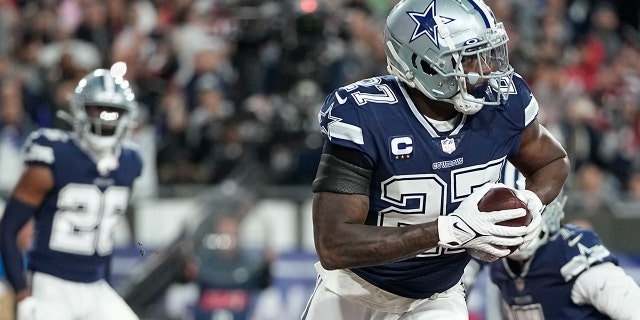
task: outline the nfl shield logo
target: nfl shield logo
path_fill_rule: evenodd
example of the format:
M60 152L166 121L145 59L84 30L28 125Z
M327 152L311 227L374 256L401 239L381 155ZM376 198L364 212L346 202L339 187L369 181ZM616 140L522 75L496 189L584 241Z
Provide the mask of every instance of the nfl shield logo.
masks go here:
M519 278L515 279L515 284L517 291L521 292L522 291L525 289L525 284L523 279L522 278Z
M446 138L442 140L441 141L442 150L447 153L450 154L456 150L456 147L454 139L450 138Z

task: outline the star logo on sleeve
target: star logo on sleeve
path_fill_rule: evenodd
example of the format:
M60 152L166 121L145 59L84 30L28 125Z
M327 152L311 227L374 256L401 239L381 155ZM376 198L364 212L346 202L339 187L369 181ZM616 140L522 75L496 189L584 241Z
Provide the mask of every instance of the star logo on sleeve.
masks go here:
M329 141L332 138L330 125L335 122L339 122L342 121L342 118L336 117L331 114L331 112L334 106L333 102L327 109L325 112L320 111L318 115L318 120L321 127L321 132L328 137Z
M432 1L428 6L424 12L406 12L413 20L416 24L416 28L414 30L411 38L409 42L411 42L423 35L427 35L437 48L440 48L438 36L438 25L436 21L436 16L440 19L443 24L449 23L455 19L442 16L437 16L435 6L436 1Z
M593 247L588 247L579 242L577 245L581 256L587 261L589 265L596 261L600 261L606 257L610 255L610 253L607 248L600 244L592 246Z
M321 127L321 131L330 141L334 138L345 140L358 145L364 145L364 138L362 130L359 126L347 123L345 123L343 118L332 115L333 108L340 106L341 105L335 105L335 101L324 111L320 111L318 114L318 120Z
M578 251L575 256L572 257L571 260L561 267L560 272L566 282L577 276L585 270L598 263L606 260L611 254L609 250L601 244L592 245L591 247L588 247L584 244L578 241L577 246Z

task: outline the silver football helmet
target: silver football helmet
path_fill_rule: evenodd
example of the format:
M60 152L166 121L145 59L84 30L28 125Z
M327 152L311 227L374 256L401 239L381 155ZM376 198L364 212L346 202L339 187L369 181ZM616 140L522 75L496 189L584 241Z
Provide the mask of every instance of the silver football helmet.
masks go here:
M70 108L73 119L73 127L81 142L100 160L106 159L107 172L117 167L117 159L114 165L113 162L115 157L116 147L132 128L137 117L138 107L128 81L123 78L123 73L114 68L110 69L96 69L80 80L71 98Z
M507 46L508 36L502 23L497 22L490 8L481 0L401 0L391 11L387 18L384 33L384 45L387 57L388 70L410 86L418 89L430 99L449 102L460 112L473 115L485 105L499 105L506 97L513 73L513 68L509 63ZM469 92L467 83L473 92Z

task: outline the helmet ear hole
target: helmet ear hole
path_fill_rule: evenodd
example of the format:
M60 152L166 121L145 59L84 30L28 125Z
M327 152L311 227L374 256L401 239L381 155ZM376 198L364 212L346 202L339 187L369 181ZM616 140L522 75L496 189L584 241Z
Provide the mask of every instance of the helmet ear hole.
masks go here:
M417 54L413 53L411 58L412 66L417 69L417 67L418 67L416 62L417 60Z
M418 55L414 53L411 60L412 64L415 69L418 69L418 60L419 60L420 68L425 74L432 76L437 74L437 71L431 67L429 63L423 59L418 59Z
M432 76L437 74L437 71L430 66L425 60L420 60L421 67L424 73L425 73Z

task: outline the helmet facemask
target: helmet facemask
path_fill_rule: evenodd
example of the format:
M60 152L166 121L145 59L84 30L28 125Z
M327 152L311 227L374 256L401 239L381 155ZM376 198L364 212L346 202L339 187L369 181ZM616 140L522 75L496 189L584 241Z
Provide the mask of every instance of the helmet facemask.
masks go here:
M463 100L467 100L485 105L500 105L502 101L507 99L508 89L511 84L513 72L513 67L509 64L508 47L507 45L508 37L502 23L498 23L495 27L486 29L487 39L483 41L474 38L466 41L463 46L462 50L450 53L455 61L460 61L454 64L456 71L454 75L458 80L460 92L459 94ZM480 89L478 93L468 92L468 87ZM476 98L480 94L485 96L481 98Z
M94 151L107 150L114 147L120 141L124 138L129 131L129 127L133 122L129 110L118 106L105 106L88 104L84 106L87 117L87 121L85 122L82 134L90 143L93 147Z

